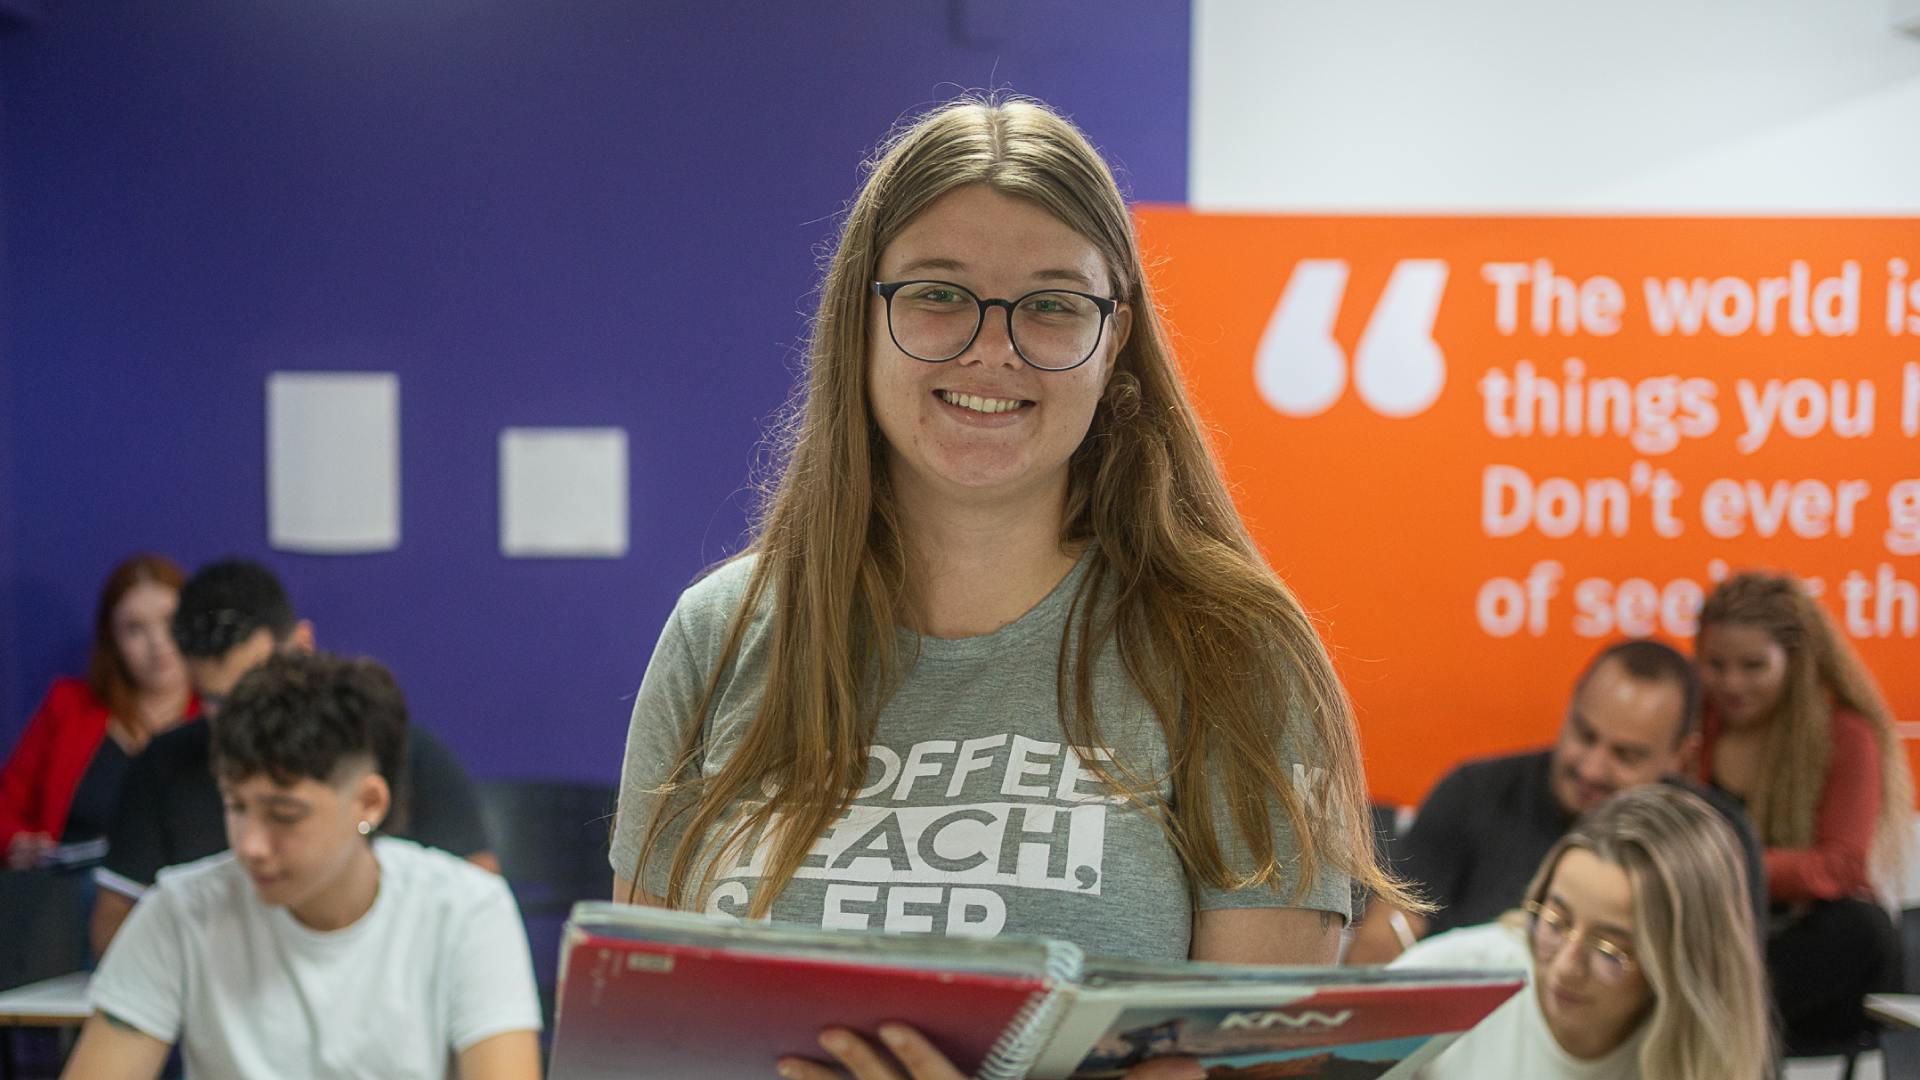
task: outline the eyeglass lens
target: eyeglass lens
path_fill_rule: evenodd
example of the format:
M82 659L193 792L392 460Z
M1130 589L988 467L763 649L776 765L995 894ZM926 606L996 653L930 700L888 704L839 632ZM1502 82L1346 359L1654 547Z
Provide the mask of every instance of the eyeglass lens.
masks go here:
M910 282L893 293L888 306L891 333L896 344L910 356L924 361L937 362L953 359L963 353L975 338L985 313L976 295L953 283ZM1088 359L1098 344L1104 320L1101 309L1087 297L1067 291L1045 291L1028 294L1014 302L1009 325L1013 343L1024 359L1035 367L1056 370L1074 367Z
M1537 959L1547 962L1557 957L1569 941L1575 938L1566 922L1551 909L1542 909L1532 915L1532 942ZM1616 985L1626 977L1628 970L1625 958L1615 951L1616 947L1601 939L1580 934L1577 939L1594 976L1605 984Z

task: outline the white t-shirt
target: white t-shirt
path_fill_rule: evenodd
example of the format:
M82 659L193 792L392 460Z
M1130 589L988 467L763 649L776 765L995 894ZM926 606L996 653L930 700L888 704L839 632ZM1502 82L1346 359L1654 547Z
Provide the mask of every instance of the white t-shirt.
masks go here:
M384 836L373 841L382 874L374 903L360 919L338 931L320 932L301 925L285 907L265 905L230 851L162 871L119 931L89 986L93 1006L164 1042L180 1042L188 1077L357 1078L445 1078L454 1054L496 1034L540 1029L540 1010L524 928L505 881L452 855Z
M1532 1080L1639 1080L1639 1052L1649 1026L1644 1023L1621 1045L1598 1059L1582 1060L1567 1053L1553 1037L1539 1003L1529 951L1518 930L1495 922L1442 933L1422 940L1393 961L1391 967L1526 969L1528 984L1416 1074L1424 1080L1482 1080L1489 1077L1523 1077Z

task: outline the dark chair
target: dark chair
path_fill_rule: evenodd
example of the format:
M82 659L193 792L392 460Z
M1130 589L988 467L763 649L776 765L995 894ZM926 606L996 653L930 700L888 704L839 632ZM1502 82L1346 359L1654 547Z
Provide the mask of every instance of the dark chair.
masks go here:
M88 927L93 899L92 879L89 870L46 870L0 871L0 925L7 929L0 937L0 991L84 969L89 965Z
M1883 1056L1883 1080L1920 1080L1920 1030L1889 1031L1880 1037L1880 1046Z
M1920 992L1920 908L1908 907L1900 912L1898 923L1902 947L1902 969L1905 990L1910 993Z
M1806 1039L1790 1040L1786 1046L1784 1056L1787 1060L1840 1058L1841 1063L1840 1080L1853 1080L1861 1057L1881 1048L1881 1032L1875 1028L1825 1040Z
M610 785L566 781L484 780L476 783L483 822L526 925L547 1032L551 1033L561 934L568 911L577 900L610 898L613 875L607 860L616 789Z
M0 991L85 969L91 960L87 929L95 895L90 870L85 868L0 871ZM55 1076L72 1044L72 1031L0 1028L0 1077Z
M1886 1080L1920 1080L1920 1029L1897 1029L1883 1033L1878 1040L1883 1056L1883 1074ZM1920 990L1920 908L1909 907L1901 911L1898 921L1902 944L1904 988L1909 994Z

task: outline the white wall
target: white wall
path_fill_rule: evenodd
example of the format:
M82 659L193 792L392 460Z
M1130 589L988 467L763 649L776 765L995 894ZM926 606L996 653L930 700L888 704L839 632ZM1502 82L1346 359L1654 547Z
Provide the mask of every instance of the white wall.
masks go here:
M1903 213L1920 211L1920 38L1894 26L1897 0L1616 0L1603 4L1531 0L1194 0L1190 203L1208 210L1661 211Z

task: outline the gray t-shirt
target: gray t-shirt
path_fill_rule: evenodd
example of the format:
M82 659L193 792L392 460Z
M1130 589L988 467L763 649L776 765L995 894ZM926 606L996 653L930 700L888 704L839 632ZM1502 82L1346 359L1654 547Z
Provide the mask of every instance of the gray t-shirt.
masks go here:
M1076 752L1062 744L1056 680L1057 658L1076 592L1093 555L1091 550L1059 584L1029 612L996 632L957 640L901 634L900 647L914 662L879 715L863 788L845 815L816 842L805 864L775 902L771 917L782 923L965 935L1034 934L1071 940L1092 955L1182 959L1188 956L1193 911L1180 861L1156 819L1105 789L1081 759L1111 752L1142 782L1158 780L1160 798L1172 800L1167 747L1151 709L1126 675L1112 643L1099 653L1092 681L1094 710L1109 749ZM660 783L668 780L690 722L706 723L704 775L713 776L756 715L767 670L770 620L764 611L753 621L706 717L693 716L753 569L751 557L724 566L685 592L667 622L639 690L629 732L610 864L617 874L633 879ZM1292 877L1274 889L1200 890L1201 909L1299 906L1349 916L1350 889L1347 876L1324 866L1313 891L1291 904ZM770 847L751 843L717 872L704 910L744 917ZM663 897L674 835L657 844L639 881L646 892ZM1276 846L1286 866L1298 847L1285 814L1275 810ZM1232 853L1238 839L1222 813L1218 827L1223 849ZM1305 761L1287 769L1298 784L1316 765Z

